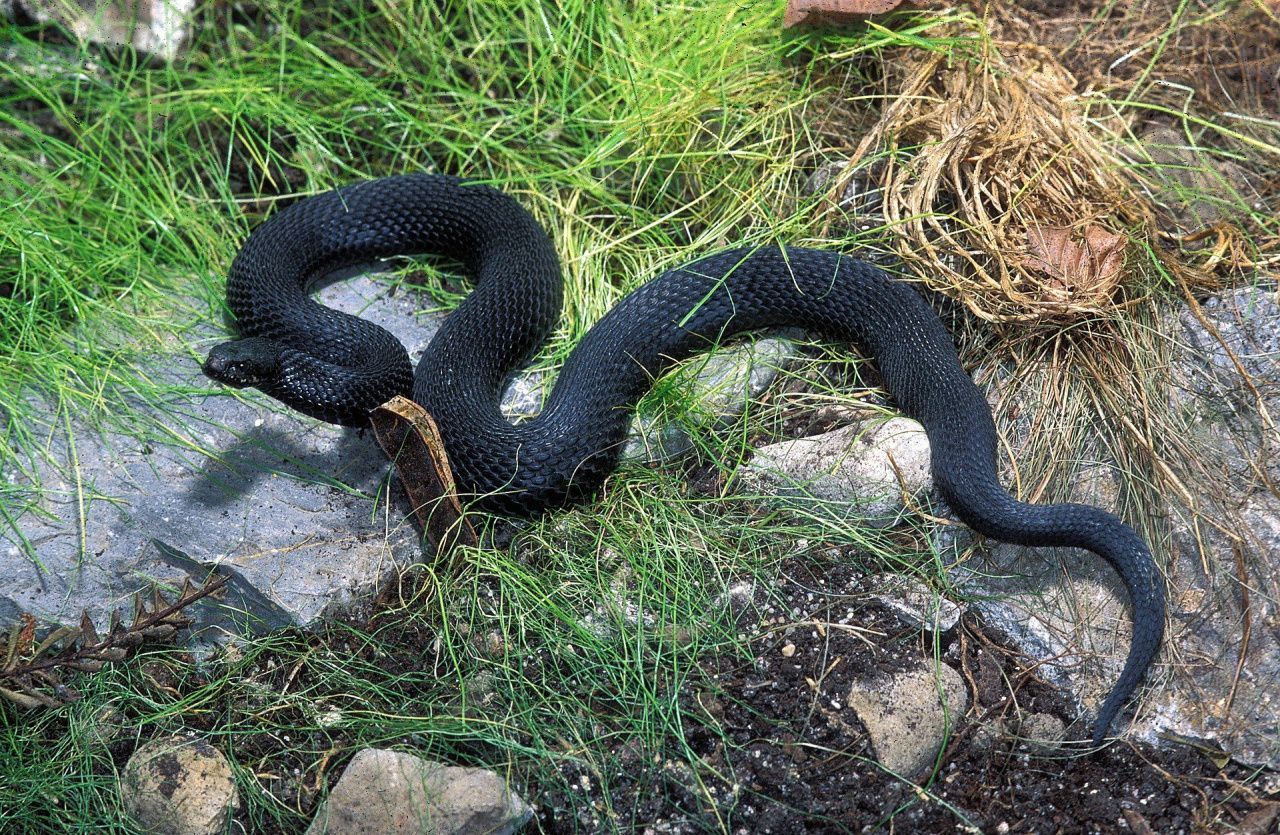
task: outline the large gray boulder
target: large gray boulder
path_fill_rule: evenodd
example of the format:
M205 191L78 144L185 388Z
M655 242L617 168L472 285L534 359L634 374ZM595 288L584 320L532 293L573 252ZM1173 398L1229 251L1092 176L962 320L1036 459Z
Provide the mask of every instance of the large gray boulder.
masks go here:
M233 392L204 379L198 367L209 346L228 337L216 311L201 311L195 303L197 322L146 346L117 333L78 333L74 338L109 357L127 378L104 396L117 398L118 408L106 421L94 421L27 394L27 415L7 429L27 458L0 462L0 475L8 482L0 540L0 629L29 612L44 624L78 624L82 610L103 628L114 611L129 616L134 594L154 584L178 589L186 576L202 583L213 569L231 578L226 593L195 605L198 643L292 626L310 626L336 613L360 613L395 570L422 558L423 551L385 457L369 432L332 426L298 415L253 390ZM766 340L732 347L686 369L687 384L710 422L741 414L746 399L761 390L793 349L783 340ZM416 359L442 320L425 294L362 275L329 284L319 292L321 302L373 321L397 335ZM669 456L689 449L688 437L658 421L634 431L629 444L639 457L658 450ZM514 419L537 413L547 381L534 374L514 379L504 399L503 410ZM129 375L146 380L148 391L164 391L163 398L129 396Z

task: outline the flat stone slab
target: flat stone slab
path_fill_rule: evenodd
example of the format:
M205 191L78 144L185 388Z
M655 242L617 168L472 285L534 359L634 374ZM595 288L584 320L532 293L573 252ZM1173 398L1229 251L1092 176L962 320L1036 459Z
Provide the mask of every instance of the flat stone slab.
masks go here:
M43 445L14 444L30 455L2 475L14 488L0 536L0 626L27 612L47 623L76 623L84 610L101 625L115 612L130 616L133 594L154 584L177 587L187 575L201 583L213 568L232 577L224 597L195 604L200 641L217 639L216 631L245 634L304 624L364 602L395 567L422 558L417 534L389 496L388 463L369 433L323 424L295 414L254 391L234 392L215 386L199 372L203 348L226 336L212 312L198 353L174 338L172 352L147 358L133 345L120 348L133 362L137 374L168 391L161 404L125 396L118 411L100 425L57 411L32 394L35 418L21 427L29 436L44 439ZM321 292L324 303L377 320L419 351L439 324L417 314L431 305L415 292L391 292L391 285L364 277L333 284Z

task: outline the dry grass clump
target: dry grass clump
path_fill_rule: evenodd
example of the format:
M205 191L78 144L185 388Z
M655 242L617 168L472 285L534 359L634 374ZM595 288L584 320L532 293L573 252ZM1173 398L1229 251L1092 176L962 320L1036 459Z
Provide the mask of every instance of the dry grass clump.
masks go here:
M832 194L840 195L858 167L868 167L883 196L883 217L893 236L892 246L909 267L932 278L980 317L993 322L1066 322L1132 304L1143 296L1143 289L1125 282L1124 250L1154 237L1153 211L1134 189L1097 133L1089 129L1087 98L1077 93L1075 78L1046 51L1035 47L1005 44L1003 55L989 48L978 63L952 62L940 54L900 53L903 81L876 126L863 138Z
M1205 270L1234 270L1243 276L1257 267L1279 264L1280 236L1273 209L1280 191L1275 164L1280 154L1276 117L1280 110L1280 4L1274 0L1244 0L1210 4L1163 0L1138 3L1076 4L1073 10L1056 3L987 4L985 23L1000 41L1043 44L1088 89L1115 101L1120 133L1131 127L1143 143L1164 126L1180 135L1183 158L1160 176L1218 182L1208 192L1222 204L1234 201L1232 225L1222 224L1180 244L1201 244L1197 261ZM1151 159L1137 146L1138 168L1150 168ZM1184 195L1194 202L1204 195Z

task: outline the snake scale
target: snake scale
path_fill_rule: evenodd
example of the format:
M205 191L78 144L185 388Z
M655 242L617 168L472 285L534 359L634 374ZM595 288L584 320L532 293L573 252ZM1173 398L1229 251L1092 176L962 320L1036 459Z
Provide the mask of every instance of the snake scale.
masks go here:
M370 411L395 395L410 396L435 417L460 489L484 509L523 517L590 496L614 468L633 405L672 364L741 331L796 325L829 340L853 343L875 360L885 386L903 412L921 423L929 437L934 483L960 519L984 536L1021 545L1083 547L1106 559L1119 574L1132 600L1134 627L1128 658L1094 725L1094 743L1099 743L1144 676L1162 641L1165 613L1162 581L1144 541L1108 511L1081 504L1032 505L1015 500L997 481L995 425L984 397L961 367L948 332L918 292L868 263L835 252L778 246L721 251L663 273L627 296L592 328L569 355L540 416L514 426L499 412L500 396L512 373L531 357L558 321L563 285L557 255L544 229L514 199L493 188L444 175L411 174L366 181L298 201L256 228L233 261L227 283L227 300L242 338L215 346L203 366L208 377L235 387L251 386L316 419L347 425L366 425ZM394 336L370 322L323 307L307 294L315 280L336 270L390 256L432 252L462 261L476 285L436 334L414 371L406 350Z

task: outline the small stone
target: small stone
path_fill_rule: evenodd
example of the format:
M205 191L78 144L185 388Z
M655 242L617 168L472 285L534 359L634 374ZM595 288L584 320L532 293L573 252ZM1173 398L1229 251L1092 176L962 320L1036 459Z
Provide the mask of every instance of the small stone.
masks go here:
M15 0L14 4L21 7L36 20L42 23L57 22L83 41L112 45L128 45L142 52L147 52L167 61L176 58L187 39L189 26L188 20L195 5L195 0L114 0L85 3L69 3L58 0Z
M686 374L689 398L695 405L697 413L678 423L662 421L646 415L637 415L621 454L623 460L656 463L677 457L693 450L693 441L686 426L690 424L709 429L716 424L733 419L742 414L749 400L762 394L776 377L778 371L797 350L791 340L779 337L768 337L753 342L734 346L712 354L702 361L689 363L681 373Z
M904 512L903 495L919 495L931 485L930 445L919 422L899 417L876 423L850 426L820 435L782 442L757 449L754 459L741 471L741 489L771 497L775 504L839 523L855 520L879 526L893 525Z
M1066 727L1062 720L1050 714L1042 713L1033 713L1023 719L1018 736L1020 741L1032 749L1044 752L1054 752L1060 747L1060 743L1066 738Z
M922 662L918 667L886 677L882 676L855 682L848 697L849 706L867 729L878 761L888 770L907 779L915 779L931 767L948 736L969 706L968 692L959 674L947 665Z
M784 657L789 658L793 657L797 650L796 646L792 643L786 643L781 649L781 653Z
M214 835L225 831L231 814L239 807L238 793L230 766L222 754L204 741L173 737L151 741L138 748L125 766L120 789L125 808L142 831L165 833L169 835Z
M960 606L936 592L918 578L895 574L882 574L869 580L869 585L874 591L875 597L895 612L901 619L910 624L922 626L932 632L945 633L954 627L959 621L962 611Z
M126 728L126 723L122 714L114 705L108 704L96 711L92 717L86 721L83 730L85 739L95 745L105 747L117 739Z
M365 749L356 754L308 828L306 834L339 833L346 835L381 835L385 833L432 833L436 835L510 835L526 823L534 811L494 773L483 769L455 767L425 760L408 753L377 749Z

